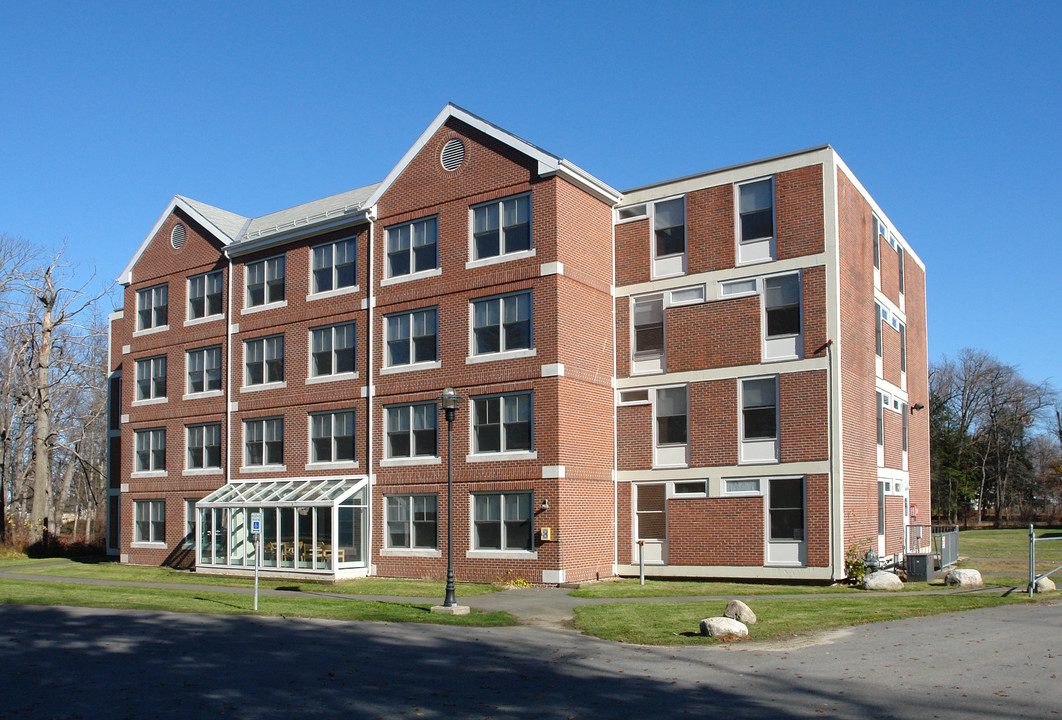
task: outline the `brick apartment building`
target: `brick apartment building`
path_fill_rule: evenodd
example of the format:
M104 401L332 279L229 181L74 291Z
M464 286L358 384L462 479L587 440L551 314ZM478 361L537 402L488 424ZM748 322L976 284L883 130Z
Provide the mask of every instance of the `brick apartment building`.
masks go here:
M249 513L262 512L261 568L280 575L441 577L445 572L447 443L438 397L449 386L464 398L453 425L453 555L458 580L489 580L509 575L542 584L637 573L640 550L650 575L825 580L844 577L844 552L857 544L894 558L904 552L904 525L929 512L925 267L836 153L827 146L619 192L572 165L451 104L446 107L382 182L255 219L176 196L123 271L124 308L111 315L108 548L128 563L192 565L211 572L247 572L256 562Z

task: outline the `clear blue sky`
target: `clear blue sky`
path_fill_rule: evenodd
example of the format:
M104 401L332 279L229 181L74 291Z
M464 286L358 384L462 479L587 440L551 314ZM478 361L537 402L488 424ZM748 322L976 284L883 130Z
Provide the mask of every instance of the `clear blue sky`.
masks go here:
M1021 366L1028 379L1062 385L1060 328L1062 240L1049 213L1062 205L1060 118L1062 114L1062 4L1058 3L517 3L110 3L7 2L0 9L0 231L54 248L68 238L70 258L115 278L176 193L251 217L381 180L449 100L578 165L619 190L826 143L834 146L928 266L930 360L971 345Z

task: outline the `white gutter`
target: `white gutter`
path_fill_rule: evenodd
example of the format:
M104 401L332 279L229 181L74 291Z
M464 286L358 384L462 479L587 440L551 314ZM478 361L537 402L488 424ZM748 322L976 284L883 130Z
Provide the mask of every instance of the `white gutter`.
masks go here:
M369 538L366 561L368 575L374 574L372 560L373 514L375 479L373 460L374 396L373 371L374 329L374 312L375 298L373 290L374 284L374 233L376 214L375 205L365 211L365 217L369 222L367 240L367 255L368 261L367 290L365 299L367 312L366 395L367 408L366 421L366 443L367 461L366 476L368 480L368 519L367 526Z

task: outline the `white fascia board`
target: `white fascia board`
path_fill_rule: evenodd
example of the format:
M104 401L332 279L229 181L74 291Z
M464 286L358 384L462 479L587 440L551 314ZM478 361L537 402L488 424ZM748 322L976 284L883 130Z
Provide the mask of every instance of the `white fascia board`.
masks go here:
M118 278L118 283L126 287L132 283L132 269L139 260L149 243L156 235L164 223L174 211L178 207L204 228L220 242L223 246L227 246L233 242L230 238L178 195L173 198L167 207Z
M241 242L228 247L225 251L226 255L231 258L285 244L307 236L316 235L369 221L369 209L364 208L353 212L349 215L339 216L329 221L305 225L289 230L265 236L252 241Z
M542 176L560 174L605 202L612 204L618 201L620 194L573 164L555 156L485 120L449 102L387 176L370 198L363 203L363 207L373 207L413 159L427 144L434 135L450 118L454 118L515 149L538 163L538 174Z
M857 178L834 150L834 157L837 165L870 205L876 214L887 223L889 227L902 242L906 253L909 257L914 259L924 274L926 267L924 263L892 222Z

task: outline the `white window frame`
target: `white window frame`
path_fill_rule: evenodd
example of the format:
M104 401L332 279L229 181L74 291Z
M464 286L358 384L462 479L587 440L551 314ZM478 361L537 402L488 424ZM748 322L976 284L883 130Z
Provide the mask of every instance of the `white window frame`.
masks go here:
M738 414L739 464L779 463L781 426L780 409L780 375L766 375L738 378L738 400L737 404ZM774 437L752 438L746 438L745 419L745 405L746 383L773 379L774 387L775 432ZM770 406L753 406L747 409L765 408Z
M648 210L650 234L650 255L652 259L652 278L657 279L684 275L688 270L688 256L689 246L687 194L681 194L654 200L648 203ZM657 240L657 224L658 212L663 213L659 206L681 200L682 218L683 248L681 252L670 252L662 255L658 253ZM679 225L670 225L671 229Z
M308 332L308 348L309 352L306 384L321 382L357 378L359 375L357 371L357 329L355 321L334 324L310 328ZM337 348L336 337L337 329L350 327L351 343L350 347L352 371L337 372L338 362L338 353L347 348ZM316 352L314 343L315 333L327 333L329 346L327 351L330 355L331 373L317 373L315 358ZM321 353L327 352L321 349Z
M721 479L721 495L728 497L760 497L764 495L764 479L759 477L730 477ZM754 488L739 489L731 487L731 483L756 483Z
M438 214L390 226L385 231L384 262L384 281L398 282L433 276L440 274L439 242L438 241L439 231ZM416 248L434 246L434 265L416 270ZM392 272L391 256L403 251L408 261L408 271L396 273ZM392 237L401 237L402 230L408 231L407 247L392 251ZM422 232L426 239L430 233L432 240L423 242L420 246L416 245L418 228L423 228Z
M428 369L440 367L438 348L439 338L438 307L425 307L396 313L392 313L384 316L384 365L380 374L410 370ZM415 356L416 346L415 340L419 337L434 337L434 348L433 357L429 360L416 360ZM430 314L433 318L434 334L415 335L415 316ZM408 355L408 362L400 363L392 363L390 344L402 340L406 340ZM392 322L401 322L401 318L405 318L409 329L406 338L390 339Z
M144 334L166 330L169 326L168 297L168 282L137 291L137 332ZM148 322L145 322L144 311L148 312ZM143 307L144 303L144 298L148 299L147 307ZM164 318L159 317L164 314Z
M206 397L220 395L223 391L224 373L223 350L221 345L217 345L186 351L185 398ZM203 389L198 391L192 391L192 372L202 373L203 377L202 383ZM213 370L217 370L217 388L209 388L208 373ZM207 361L216 351L217 366L208 368ZM201 355L202 370L193 370L193 365Z
M222 454L221 423L216 421L211 423L199 423L185 426L185 468L186 474L214 473L222 471ZM217 465L208 464L209 458L207 440L208 428L216 428L218 442L217 444L218 452ZM198 449L202 456L202 465L198 467L194 466L192 460L193 449ZM193 445L192 437L195 432L202 432L202 445Z
M187 279L187 291L186 326L205 322L223 317L224 313L224 278L222 269L192 276ZM203 305L203 315L194 316L193 304L194 300L201 300ZM218 308L216 312L209 312L210 298L215 295L218 297ZM219 285L216 293L210 293L210 285L215 282ZM202 295L199 295L195 285L202 283Z
M133 546L145 546L166 547L166 522L165 499L146 499L142 500L133 500ZM146 510L147 517L146 521L137 519L142 507ZM143 537L141 523L147 522L147 537Z
M659 293L644 295L630 297L630 326L629 330L630 348L631 375L664 373L666 369L667 326L667 306L664 295ZM640 304L650 305L658 304L660 309L661 345L659 351L653 350L638 351L637 346L637 326L636 321L637 309Z
M888 238L888 231L887 227L881 219L875 214L873 217L872 227L873 259L873 270L874 284L875 288L880 290L881 282L880 274L881 258L881 246L880 237Z
M435 401L397 404L385 406L384 411L384 453L383 464L414 464L430 462L439 460L438 406ZM416 452L417 413L416 408L431 408L422 415L432 418L433 424L432 428L419 428L420 433L431 429L434 433L435 452L430 454L420 454ZM393 454L390 439L392 434L407 434L409 453L402 455ZM407 429L395 431L391 429L392 417L399 418L401 414L405 414Z
M735 236L737 265L741 265L772 261L777 259L777 202L775 176L771 176L754 178L735 183L733 194L734 200ZM743 238L741 188L765 182L769 182L771 201L770 207L772 224L770 236L754 238L747 240ZM747 212L756 212L761 211L765 208L759 208Z
M682 480L676 480L668 483L667 494L667 499L695 499L708 497L708 486L709 484L707 479L686 479Z
M307 296L307 300L331 297L357 291L359 285L357 275L357 236L351 236L316 245L310 248L309 260L310 272L309 284L310 292ZM353 259L348 262L337 265L335 260L339 246L349 245L351 249L351 255ZM339 268L349 266L353 267L351 282L340 286L340 279ZM318 289L318 272L328 271L330 287L326 289ZM318 251L328 250L329 262L317 268Z
M884 409L888 404L887 395L880 390L876 390L876 433L877 467L884 467L884 441L885 437L884 422Z
M652 390L652 407L653 468L673 467L688 467L689 463L690 441L690 395L688 384L681 384L657 387ZM663 403L662 394L674 392L675 396L683 396L685 407L685 442L677 442L661 443L659 430L660 408ZM666 417L680 417L676 415Z
M651 404L650 388L636 388L632 389L617 390L616 393L617 398L615 403L619 406L626 406L647 405Z
M351 468L358 467L357 456L357 445L356 412L352 407L338 410L310 413L308 416L307 429L309 440L307 469L322 467L338 467ZM350 429L351 457L347 459L337 459L340 438L345 436L336 434L337 416L349 416ZM327 440L329 445L329 459L318 459L317 454L316 440ZM328 435L314 436L315 422L319 419L327 419Z
M245 264L245 299L243 313L254 312L286 306L287 302L286 285L286 255L279 255ZM252 274L257 272L257 267L261 267L262 281L262 303L252 303ZM279 293L280 297L274 297L276 287L280 288ZM254 286L260 284L255 281Z
M133 464L133 476L158 476L166 474L166 429L161 427L143 429L134 431ZM147 438L147 465L143 466L140 459L141 447L141 438ZM157 453L161 453L161 463L157 462L158 458Z
M167 355L159 355L146 358L138 359L135 364L136 387L136 399L133 405L151 404L165 402L168 398ZM146 379L148 391L146 395L143 393L142 382ZM141 378L141 370L147 367L147 374L146 378ZM161 389L158 387L161 379ZM161 368L161 373L157 372Z
M616 208L614 216L614 224L618 225L649 218L649 203L639 203L637 204Z
M537 353L534 344L533 324L534 316L534 301L531 289L473 299L469 304L470 315L469 326L470 330L468 362L495 360L533 356ZM506 328L505 313L507 304L512 301L519 309L520 299L526 297L527 317L527 346L509 348L506 343ZM480 352L477 349L477 314L478 307L487 305L497 303L498 323L482 327L497 327L499 349ZM517 323L526 322L518 318Z
M806 476L790 476L773 476L761 479L761 486L764 490L764 523L765 565L775 567L803 567L807 565L808 529L808 497ZM776 481L801 481L802 523L802 538L772 538L772 483Z
M469 260L465 268L470 268L533 256L536 252L535 241L533 229L534 213L534 205L531 192L514 195L473 205L469 209ZM505 203L518 201L523 198L527 198L528 216L527 222L528 228L528 248L506 251L505 246L504 217ZM493 255L480 256L477 250L476 237L476 211L496 205L498 214L499 252Z
M257 471L272 469L277 470L285 470L284 459L285 452L284 445L284 418L280 416L244 419L243 424L243 469ZM261 426L261 440L255 442L261 444L261 463L251 464L248 449L248 436L252 426ZM278 439L268 440L266 435L268 430L272 429L274 436L278 427L281 457L278 462L268 462L267 454L268 442L276 443Z
M439 528L438 493L418 493L384 495L384 530L385 540L384 549L392 551L403 551L410 554L417 553L432 553L439 550ZM416 532L415 527L418 522L426 523L429 521L416 519L417 512L431 512L430 508L418 510L416 506L418 501L425 501L430 500L434 502L435 527L434 542L430 545L422 545L416 544ZM391 524L400 522L405 525L407 544L403 545L396 545L392 543ZM403 509L404 518L397 520L391 520L391 509L394 502L400 503Z
M534 556L535 538L535 508L533 490L514 490L502 492L479 492L470 494L471 507L470 514L472 521L470 525L470 544L471 550L467 555L471 557L486 557L492 554L503 556ZM507 498L514 498L518 496L527 498L528 514L526 522L530 525L528 546L520 547L509 547L506 516ZM500 497L499 538L499 547L485 547L480 545L478 528L480 523L495 522L487 520L479 520L477 512L477 498L495 496Z
M244 341L244 379L241 391L268 389L282 387L286 387L285 364L285 339L283 334L277 334L250 339ZM252 382L249 367L251 363L250 359L252 348L261 345L261 360L254 360L255 365L262 363L262 378L260 382ZM269 380L270 363L276 363L279 358L281 378ZM276 352L277 342L279 340L280 353ZM268 348L272 348L272 355L267 356Z
M471 453L466 457L466 461L471 462L486 460L525 459L537 459L535 437L534 393L530 390L474 396L470 397L470 409L469 416ZM528 407L529 437L529 448L509 448L506 427L515 423L506 423L505 416L507 405L518 398L526 398ZM477 429L479 427L478 402L488 402L498 400L498 410L499 441L497 450L480 450Z
M201 498L184 498L184 510L185 514L184 519L185 534L182 543L182 548L194 548L197 535L197 513L195 505Z

